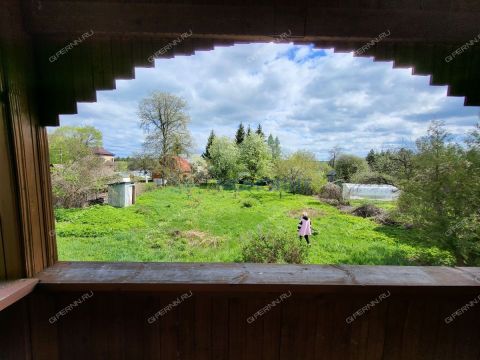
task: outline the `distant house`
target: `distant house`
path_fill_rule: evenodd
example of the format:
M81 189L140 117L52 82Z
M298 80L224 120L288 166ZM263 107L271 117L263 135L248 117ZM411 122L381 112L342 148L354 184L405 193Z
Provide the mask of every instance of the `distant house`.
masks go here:
M103 159L108 165L112 165L113 167L114 162L114 158L115 154L112 153L102 147L98 147L93 149L93 153L97 156Z
M173 157L176 162L177 168L182 174L187 175L191 174L192 170L192 169L191 165L189 161L183 158L176 156L174 157Z
M175 173L178 178L184 179L190 176L192 172L192 166L188 160L178 156L172 156L170 159L173 165L173 169ZM158 184L165 185L166 183L166 179L162 179L161 173L157 172L153 172L152 177L154 182Z

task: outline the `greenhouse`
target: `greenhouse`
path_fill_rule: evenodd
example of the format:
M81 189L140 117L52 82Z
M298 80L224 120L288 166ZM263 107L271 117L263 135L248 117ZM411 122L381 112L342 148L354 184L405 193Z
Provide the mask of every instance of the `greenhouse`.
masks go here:
M395 200L400 196L400 191L397 187L390 185L364 184L360 184L346 183L342 185L342 195L344 200L357 199L362 199L383 200L388 201Z

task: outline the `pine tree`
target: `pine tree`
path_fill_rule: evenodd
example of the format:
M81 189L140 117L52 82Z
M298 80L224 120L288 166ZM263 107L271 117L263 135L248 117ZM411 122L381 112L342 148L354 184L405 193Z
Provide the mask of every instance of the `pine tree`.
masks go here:
M247 136L251 135L251 129L249 124L248 127L246 135Z
M267 140L268 147L269 146L272 150L273 153L273 149L275 145L275 141L272 135L273 134L270 134Z
M207 160L211 159L210 150L210 148L215 138L215 135L213 130L212 129L208 139L205 151L202 155L202 157L206 160Z
M374 169L376 160L376 154L374 150L372 149L371 149L366 158L366 160L372 170Z
M279 159L281 156L281 149L280 142L278 136L275 138L274 155L273 153L274 159Z
M263 132L261 125L259 124L257 128L256 133L262 137L263 138L265 138L265 134Z
M270 134L267 140L267 144L269 147L271 151L273 161L274 160L276 160L280 158L281 153L280 146L280 142L278 138L278 137L275 138L275 140L271 134Z
M244 140L246 135L245 132L244 128L243 123L240 123L240 124L236 133L235 140L237 145L240 145Z

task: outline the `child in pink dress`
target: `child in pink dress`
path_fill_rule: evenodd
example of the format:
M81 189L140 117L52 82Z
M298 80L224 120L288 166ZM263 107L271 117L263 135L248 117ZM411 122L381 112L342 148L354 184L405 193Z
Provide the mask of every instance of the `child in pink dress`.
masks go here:
M304 237L308 245L310 245L309 239L309 235L313 234L312 233L311 226L311 221L308 217L308 213L304 212L299 224L298 225L298 233L301 240L303 236Z

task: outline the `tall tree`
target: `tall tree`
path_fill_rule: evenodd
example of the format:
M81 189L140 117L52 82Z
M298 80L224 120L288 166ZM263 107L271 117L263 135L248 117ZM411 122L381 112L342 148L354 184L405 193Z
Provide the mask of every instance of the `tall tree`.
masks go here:
M275 143L273 155L274 159L278 159L280 158L282 153L280 143L280 141L277 135L275 138Z
M376 154L374 150L372 149L371 149L366 157L366 160L371 169L373 170L374 168L376 158Z
M162 175L178 162L172 160L173 155L188 154L192 145L192 139L188 127L190 119L186 112L187 104L185 100L177 96L163 92L154 92L140 102L138 114L140 118L140 125L146 134L146 139L145 143L146 149L157 157L160 165L158 170Z
M286 183L288 186L290 191L294 193L300 193L308 195L318 193L323 185L326 183L326 174L328 167L317 160L313 153L306 151L298 151L289 155L284 159L277 161L275 165L275 176L278 181Z
M347 182L350 182L352 178L355 174L364 172L368 169L368 165L365 159L352 155L346 154L342 154L336 159L335 164L335 169L337 173L338 178L343 180Z
M210 149L212 145L215 138L216 138L215 134L213 130L211 130L211 132L208 138L206 147L204 152L202 155L202 157L206 160L207 160L211 159Z
M337 158L339 157L342 151L341 147L339 145L335 145L331 150L329 150L330 157L329 164L332 168L335 168Z
M244 123L240 123L236 133L235 140L237 145L240 145L244 140L246 135L245 130L243 124Z
M417 148L413 159L414 173L412 177L401 185L402 191L398 205L401 212L407 215L408 219L417 226L428 230L431 240L443 247L447 247L455 253L459 264L470 264L477 267L480 263L480 256L478 244L480 243L480 213L477 206L480 201L480 151L470 145L466 147L452 142L453 138L445 129L442 122L433 122L429 128L428 135L417 140L416 144Z
M256 134L260 135L263 139L265 138L265 134L263 132L261 125L259 124L256 131Z
M102 138L102 133L97 129L92 126L84 126L80 127L72 126L61 126L49 135L49 142L50 162L53 164L65 164L84 157L92 153L92 148L97 147L101 147L103 143Z
M261 135L255 134L250 134L252 135L246 137L246 138L240 147L240 157L241 161L253 182L257 181L259 179L268 175L271 167L271 152Z
M277 137L274 139L272 135L273 134L270 134L267 140L267 145L269 146L271 153L273 162L279 159L281 155L280 144L278 137Z
M251 131L250 125L248 125L246 136L250 136L252 132Z
M239 148L235 143L235 142L226 137L215 137L213 140L210 150L210 154L211 158L209 162L210 167L209 170L210 174L220 183L224 183L228 181L237 181L239 173L241 169L241 164L239 154Z
M275 145L275 141L272 135L273 134L269 134L268 138L267 139L267 144L270 148L273 154L273 148Z

